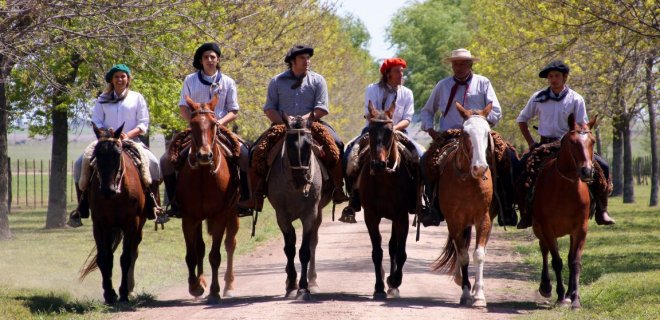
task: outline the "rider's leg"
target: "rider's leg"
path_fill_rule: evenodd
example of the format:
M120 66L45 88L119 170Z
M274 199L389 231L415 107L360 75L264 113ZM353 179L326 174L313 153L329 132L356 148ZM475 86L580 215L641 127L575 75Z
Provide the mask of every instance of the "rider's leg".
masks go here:
M520 216L520 220L517 225L517 229L524 229L532 226L532 219L531 208L527 208L531 203L527 194L531 194L532 186L523 189L527 190L527 193L522 195L518 196ZM529 153L524 154L520 160L518 165L517 172L519 169L519 175L522 177L526 176L526 168L528 164L531 152L527 152ZM524 181L521 177L519 183L524 183ZM522 190L524 187L519 186L518 190Z
M175 197L176 192L177 178L174 166L170 160L167 151L160 159L160 169L162 173L162 179L165 185L166 196L167 196L169 203L169 207L165 214L171 217L180 217L180 212Z
M607 209L608 205L608 197L611 189L609 186L610 179L609 178L609 167L603 158L596 154L594 154L595 161L599 164L595 166L596 170L594 180L591 184L590 188L595 199L596 208L595 217L596 223L599 225L610 225L615 224L615 220L609 216Z
M77 199L78 203L77 208L72 211L69 216L68 225L75 228L76 227L82 226L82 222L81 218L89 218L89 205L86 193L80 190L78 181L79 181L81 175L81 171L82 163L83 156L82 155L75 161L73 171L73 176Z
M434 226L438 226L444 219L439 206L439 202L434 191L436 187L436 177L430 177L427 171L427 158L429 153L428 151L420 158L420 164L421 174L424 181L424 189L426 204L422 209L420 215L420 222L425 226L433 225Z

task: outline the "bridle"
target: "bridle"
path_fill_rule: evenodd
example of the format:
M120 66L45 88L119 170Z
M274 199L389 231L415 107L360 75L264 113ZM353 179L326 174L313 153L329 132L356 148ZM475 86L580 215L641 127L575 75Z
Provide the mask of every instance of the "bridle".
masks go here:
M189 165L193 170L197 169L199 165L196 158L194 162L191 159L193 154L193 150L198 150L200 143L195 139L195 135L191 133L191 137L192 145L190 151L189 151L187 160ZM213 150L215 150L216 141L217 137L217 125L215 121L211 121L213 130L212 135L213 136L211 145ZM210 165L213 169L209 171L212 174L216 174L220 167L222 158L218 154L218 159L217 164L214 169L214 160L212 156ZM196 115L211 114L215 115L215 112L211 110L196 110L191 112L191 121Z
M562 154L559 152L555 160L555 168L556 170L562 178L574 183L578 182L580 180L579 173L577 178L571 178L562 173L558 166L559 160L559 156ZM592 134L592 130L581 130L575 129L569 131L561 137L560 143L560 147L563 143L563 140L569 135L575 133L579 135L585 135ZM570 156L574 166L577 170L578 166L574 156L572 152L568 152Z
M464 181L470 174L470 165L468 165L468 172L462 172L458 165L458 154L454 157L453 166L455 171L461 181ZM457 153L460 151L464 156L469 163L471 160L470 151L468 151L466 147L466 143L460 143L458 148ZM489 139L488 143L492 151L494 147L494 141L491 135L489 133ZM478 114L474 114L469 117L472 118L477 117L482 119L487 120L486 117ZM487 176L483 175L482 180L487 180ZM464 135L470 136L464 132L463 132ZM460 138L463 139L465 138Z
M400 163L400 155L397 153L395 156L395 160L390 168L386 164L390 162L389 160L393 149L397 147L396 140L396 134L393 130L393 136L387 149L386 161L385 172L390 173L395 172L398 167ZM379 119L373 118L368 121L371 123L375 123L386 124L393 123L392 119ZM376 174L371 167L370 174L374 175Z
M120 193L121 191L121 186L125 172L124 166L123 151L119 155L119 162L118 167L114 169L115 171L114 183L117 187L117 192ZM117 143L120 150L123 150L122 140L120 138L108 137L103 137L98 139L98 143L103 142L110 142ZM101 181L100 171L97 164L95 169L95 173L99 182ZM101 184L99 183L99 189L101 188Z
M292 165L290 159L288 162L288 170L303 171L304 173L303 177L305 182L303 186L303 195L307 198L313 180L314 174L313 170L309 170L314 154L313 150L310 150L310 158L307 165L303 164L302 153L301 146L306 137L311 145L311 148L319 150L321 148L311 137L311 130L308 128L287 128L286 133L287 136L296 134L298 143L296 144L298 161L298 165ZM289 158L286 151L289 146L286 139L281 151L281 159ZM281 162L282 168L285 162Z

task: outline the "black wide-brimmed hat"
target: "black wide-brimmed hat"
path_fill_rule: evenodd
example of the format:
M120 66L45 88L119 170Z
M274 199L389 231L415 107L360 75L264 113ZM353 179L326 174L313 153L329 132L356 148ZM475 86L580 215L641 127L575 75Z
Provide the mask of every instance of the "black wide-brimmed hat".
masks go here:
M549 72L552 71L558 71L564 74L568 74L570 70L570 69L563 61L559 60L555 60L555 61L550 62L545 68L540 71L539 76L541 78L547 78Z
M195 51L193 63L192 64L194 68L198 70L202 70L204 68L203 67L200 61L204 52L211 50L215 52L220 58L221 54L220 46L216 43L204 43Z
M314 53L314 48L303 45L295 45L288 51L283 62L288 63L297 56L301 54L309 54L311 58Z

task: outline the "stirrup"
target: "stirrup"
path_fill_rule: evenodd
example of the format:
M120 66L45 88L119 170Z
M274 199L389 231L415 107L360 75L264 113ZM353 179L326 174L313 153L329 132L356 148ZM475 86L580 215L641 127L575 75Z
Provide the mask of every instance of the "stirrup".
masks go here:
M342 213L338 221L345 223L357 223L355 216L356 216L355 211L352 207L348 206L342 210Z
M252 216L253 214L253 209L248 207L244 207L239 205L236 206L236 211L237 215L239 218L243 217Z
M424 227L433 226L439 226L444 219L440 213L432 206L422 206L420 213L419 221Z
M74 209L69 216L69 220L65 223L69 226L73 228L77 228L82 226L83 225L82 220L80 214L77 209Z

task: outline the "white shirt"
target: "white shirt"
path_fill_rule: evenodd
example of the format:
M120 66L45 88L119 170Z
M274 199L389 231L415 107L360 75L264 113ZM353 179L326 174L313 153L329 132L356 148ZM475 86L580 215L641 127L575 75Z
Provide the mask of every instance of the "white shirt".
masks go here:
M396 93L397 101L396 101L394 113L392 116L392 120L394 125L398 124L400 121L405 120L412 122L412 117L414 113L414 101L412 92L409 88L399 85ZM386 89L381 87L378 83L374 83L367 86L365 96L365 115L369 114L368 106L370 100L377 110L388 110L395 96L394 92L389 93ZM368 119L365 124L368 126ZM383 99L385 98L384 103L383 105Z
M115 103L105 103L101 104L97 98L95 101L95 105L92 111L92 120L97 127L108 129L112 128L115 130L124 123L123 132L127 132L136 128L140 128L145 135L149 126L149 113L145 99L140 93L129 90L125 98Z
M568 87L568 93L561 101L557 101L550 99L544 102L535 101L538 94L548 89L540 90L534 93L523 110L519 114L517 121L526 123L535 116L539 117L538 133L544 137L559 138L569 131L567 120L570 114L574 114L576 123L581 124L585 124L589 122L583 97Z
M231 111L239 111L239 106L237 100L237 88L234 80L226 75L219 72L211 77L202 74L206 81L213 83L213 85L209 86L202 83L199 79L198 72L186 75L181 92L179 106L187 106L185 98L187 94L193 101L200 103L210 102L216 92L219 99L214 110L218 120ZM216 79L218 80L216 84Z
M451 103L446 116L443 116L452 88L455 83L453 76L448 77L438 82L431 94L425 105L420 112L421 118L421 130L427 130L434 127L434 116L437 112L441 112L440 127L441 132L451 129L461 129L464 120L456 109L455 104L456 101L460 102L466 109L482 110L488 103L492 103L492 110L487 117L488 122L494 127L502 117L500 105L489 79L481 75L473 74L471 81L468 85L469 89L466 94L466 86L459 86Z

